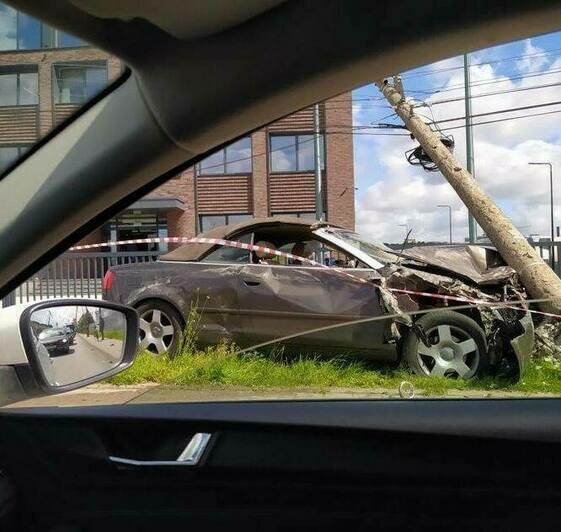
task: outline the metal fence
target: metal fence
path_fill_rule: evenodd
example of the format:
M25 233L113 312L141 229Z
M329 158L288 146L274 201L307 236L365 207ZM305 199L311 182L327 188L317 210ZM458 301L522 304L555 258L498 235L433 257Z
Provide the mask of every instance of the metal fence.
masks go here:
M542 258L547 262L557 275L561 277L561 242L553 242L553 246L551 242L544 242L546 243L533 244L534 248L539 252L541 258Z
M160 254L157 250L152 252L101 252L67 253L62 255L39 271L31 278L22 284L2 301L2 306L38 301L43 299L60 298L102 298L102 280L109 267L117 265L151 262L156 260Z
M160 254L157 250L143 252L99 252L67 253L62 255L42 269L2 300L2 307L17 304L38 301L43 299L60 298L101 298L102 292L102 280L108 268L115 265L140 263L156 261ZM561 276L561 242L546 242L532 245L559 276Z

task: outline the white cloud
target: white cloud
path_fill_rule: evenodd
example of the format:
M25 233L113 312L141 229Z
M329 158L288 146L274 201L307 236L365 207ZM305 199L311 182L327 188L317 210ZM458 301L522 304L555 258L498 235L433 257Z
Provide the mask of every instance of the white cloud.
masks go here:
M546 55L540 55L544 50L533 45L531 39L527 39L524 43L524 55L529 56L516 61L516 66L520 72L529 72L542 69L547 64L548 60Z

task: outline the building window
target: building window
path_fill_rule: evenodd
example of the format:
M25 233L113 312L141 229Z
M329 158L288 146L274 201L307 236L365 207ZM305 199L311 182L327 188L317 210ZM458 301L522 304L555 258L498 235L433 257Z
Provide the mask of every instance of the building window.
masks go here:
M107 85L107 67L105 62L97 62L93 63L63 64L54 65L54 99L56 104L82 104L91 99Z
M219 226L236 224L237 223L251 219L254 216L250 214L225 214L223 215L199 215L199 226L200 232L205 232Z
M9 166L19 158L28 148L28 146L0 146L0 172L2 172Z
M7 70L9 71L0 71L0 106L34 105L38 105L38 76L37 72L21 72Z
M202 160L197 167L197 173L200 175L246 174L252 172L252 150L250 137L246 137L235 142L223 149Z
M272 217L294 217L303 219L308 220L316 220L316 212L303 212L299 211L297 212L282 212L272 213ZM327 214L325 211L323 214L323 220L327 220Z
M24 13L0 3L0 50L30 50L44 48L51 48L84 46L88 44L75 37L53 28Z
M269 139L270 161L271 172L307 172L315 170L315 148L314 135L308 134L301 135L270 135ZM325 151L323 135L320 135L320 145L321 169L324 170Z

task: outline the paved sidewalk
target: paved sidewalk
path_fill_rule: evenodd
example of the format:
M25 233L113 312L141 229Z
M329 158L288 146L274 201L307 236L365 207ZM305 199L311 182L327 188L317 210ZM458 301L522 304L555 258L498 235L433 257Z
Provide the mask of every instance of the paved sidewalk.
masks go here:
M266 388L262 389L238 387L216 387L174 386L151 384L145 384L126 386L118 386L107 384L95 384L82 389L57 395L17 402L4 408L40 407L55 406L59 407L160 403L226 401L263 400L372 399L400 399L398 390L393 388L368 389L360 388L332 388L323 390L306 388ZM434 397L443 399L450 398L460 399L495 398L516 398L525 396L517 392L494 391L490 392L474 391L449 391L446 395ZM554 394L531 394L531 397L554 397ZM427 397L419 393L418 398Z
M156 384L148 384L129 386L117 386L105 384L95 384L84 388L60 394L21 401L6 406L5 408L47 407L54 406L68 407L69 406L87 406L118 405L127 403L131 401L157 386Z

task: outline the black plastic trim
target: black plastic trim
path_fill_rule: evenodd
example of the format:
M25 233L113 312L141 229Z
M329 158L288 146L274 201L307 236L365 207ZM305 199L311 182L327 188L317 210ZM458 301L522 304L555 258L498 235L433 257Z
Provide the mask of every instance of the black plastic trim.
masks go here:
M448 435L506 440L561 442L561 399L489 399L363 400L258 401L243 401L196 403L129 404L123 405L76 407L3 408L0 412L0 421L4 418L41 419L58 418L68 420L112 420L171 421L191 424L194 429L211 432L234 426L270 426L282 429L304 427L313 428L370 430L412 434Z

